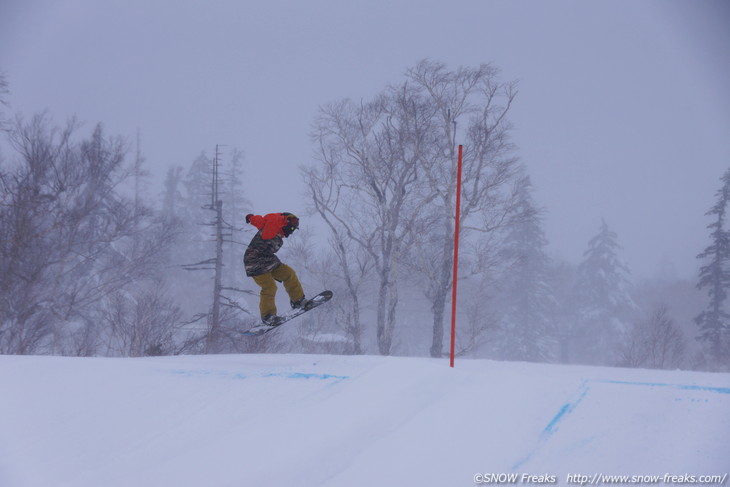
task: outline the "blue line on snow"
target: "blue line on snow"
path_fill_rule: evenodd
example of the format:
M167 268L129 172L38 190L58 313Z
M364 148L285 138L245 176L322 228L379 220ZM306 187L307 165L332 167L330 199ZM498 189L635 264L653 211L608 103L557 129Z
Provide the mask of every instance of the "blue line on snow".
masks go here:
M543 432L549 436L553 434L557 431L559 423L566 417L571 414L585 397L590 389L585 382L581 385L579 396L573 401L565 404L544 429Z
M258 376L263 378L278 377L290 379L308 379L331 380L342 380L349 379L349 376L341 376L324 373L285 372L272 372L270 373L263 373ZM228 379L246 379L250 377L242 373L237 373L222 371L200 370L171 370L170 373L187 377L196 377L209 376Z
M340 380L349 379L349 376L339 376L328 374L305 373L301 372L284 373L280 372L281 373L269 373L262 376L265 377L280 377L294 379L315 379L324 380L333 379Z
M601 381L593 381L597 382L610 384L631 385L653 387L660 387L677 388L683 390L693 390L725 394L730 394L730 387L716 387L692 385L664 383L640 382L623 381L613 380L605 380Z
M616 380L585 380L579 387L577 391L577 398L563 405L543 430L536 445L528 455L514 464L511 470L516 470L531 460L542 448L547 441L556 433L561 422L571 415L572 413L582 401L590 390L589 383L596 383L637 386L674 388L682 390L699 391L724 394L730 394L730 388L726 387L716 387L680 384L624 381Z
M577 397L573 400L563 405L557 413L543 430L536 445L529 454L517 462L512 467L513 471L518 469L531 460L542 448L558 429L559 424L572 413L586 396L590 389L587 385L588 381L583 381L577 392Z

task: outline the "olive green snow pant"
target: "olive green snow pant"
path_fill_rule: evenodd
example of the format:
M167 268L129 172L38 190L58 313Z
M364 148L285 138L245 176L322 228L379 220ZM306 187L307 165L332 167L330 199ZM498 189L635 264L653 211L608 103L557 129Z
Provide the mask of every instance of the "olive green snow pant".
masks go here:
M277 311L275 300L277 289L276 281L283 283L285 289L291 301L298 301L304 297L303 289L294 270L285 264L281 264L271 272L261 275L253 276L254 281L261 287L260 298L260 311L262 318L272 315L276 315Z

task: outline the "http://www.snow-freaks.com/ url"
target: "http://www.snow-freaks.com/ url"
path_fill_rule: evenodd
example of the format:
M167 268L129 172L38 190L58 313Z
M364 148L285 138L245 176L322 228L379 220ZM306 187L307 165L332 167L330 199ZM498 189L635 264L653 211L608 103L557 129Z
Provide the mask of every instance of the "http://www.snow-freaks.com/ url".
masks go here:
M473 476L474 484L494 484L498 485L513 484L556 484L564 482L570 485L584 486L589 485L593 486L604 485L654 485L658 484L675 485L708 485L725 486L729 473L709 475L693 475L687 474L679 475L666 473L658 475L613 475L598 473L590 474L570 473L563 477L549 474L509 473L478 473Z

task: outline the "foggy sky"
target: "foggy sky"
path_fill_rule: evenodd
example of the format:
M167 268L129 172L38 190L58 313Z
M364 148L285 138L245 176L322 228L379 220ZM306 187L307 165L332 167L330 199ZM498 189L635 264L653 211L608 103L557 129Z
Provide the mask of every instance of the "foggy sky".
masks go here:
M287 1L1 0L0 5L0 68L10 84L11 111L29 116L46 108L59 124L74 115L86 123L86 133L100 120L109 133L134 139L139 129L143 153L159 181L171 164L187 166L202 150L211 155L217 142L245 151L246 191L256 214L277 211L303 212L306 205L298 165L311 163L313 150L308 136L319 105L342 98L369 99L388 84L402 81L405 70L424 57L444 62L451 68L490 62L501 69L503 80L519 80L519 94L511 116L518 152L534 182L536 201L547 209L545 228L552 255L577 263L604 217L617 236L635 278L659 275L696 278L697 256L709 242L705 212L712 206L721 175L730 164L730 4L721 0L613 1L481 1L449 0Z

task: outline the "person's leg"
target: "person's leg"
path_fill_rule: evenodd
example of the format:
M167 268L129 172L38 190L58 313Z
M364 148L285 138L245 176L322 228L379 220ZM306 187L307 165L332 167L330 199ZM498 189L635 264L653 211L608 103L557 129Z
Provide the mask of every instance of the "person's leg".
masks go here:
M304 292L301 284L294 270L285 264L280 264L271 274L275 280L283 283L284 287L292 302L299 302L304 296Z
M277 290L277 287L273 273L268 273L252 277L254 280L261 288L260 297L260 309L261 317L265 318L270 315L276 315L277 310L276 305L275 298Z

